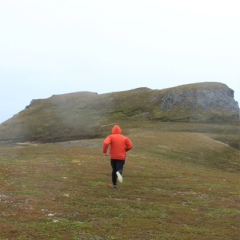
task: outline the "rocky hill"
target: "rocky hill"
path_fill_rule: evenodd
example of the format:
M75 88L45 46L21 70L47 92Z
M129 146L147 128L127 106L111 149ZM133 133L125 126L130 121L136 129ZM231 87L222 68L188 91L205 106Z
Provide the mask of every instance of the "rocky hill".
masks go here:
M196 84L190 84L162 90L153 90L146 88L140 88L127 91L103 94L99 94L90 92L81 92L58 95L54 95L47 99L34 100L22 111L15 115L10 119L0 125L0 141L34 141L49 142L88 138L102 137L106 134L104 126L112 123L116 123L125 121L147 121L200 122L239 122L239 108L238 104L234 99L234 92L224 84L218 83L200 83Z

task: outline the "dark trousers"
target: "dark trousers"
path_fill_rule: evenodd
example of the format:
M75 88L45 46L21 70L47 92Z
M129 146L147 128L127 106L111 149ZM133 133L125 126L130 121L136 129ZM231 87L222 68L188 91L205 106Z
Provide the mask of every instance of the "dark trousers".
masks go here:
M112 173L112 181L113 185L116 185L117 183L117 178L116 174L117 170L122 176L123 169L124 163L125 165L125 160L121 160L111 159Z

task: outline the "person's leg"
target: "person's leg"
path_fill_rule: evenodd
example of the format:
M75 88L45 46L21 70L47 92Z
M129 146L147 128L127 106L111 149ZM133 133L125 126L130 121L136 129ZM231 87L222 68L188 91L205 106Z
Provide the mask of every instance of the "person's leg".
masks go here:
M123 171L123 167L125 163L125 160L117 160L116 163L116 174L118 178L119 182L123 182L123 178L122 175Z
M113 186L116 186L117 182L117 178L116 174L117 168L116 160L109 160L111 161L112 171L112 180Z
M123 171L123 167L125 163L125 160L117 160L116 163L116 171L118 171L122 176Z

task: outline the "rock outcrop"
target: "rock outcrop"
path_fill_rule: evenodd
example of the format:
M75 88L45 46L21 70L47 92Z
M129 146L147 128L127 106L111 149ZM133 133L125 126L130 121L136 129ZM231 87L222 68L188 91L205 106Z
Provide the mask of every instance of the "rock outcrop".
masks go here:
M203 122L208 121L219 121L228 120L235 121L239 120L239 108L238 103L234 99L234 91L227 87L226 85L218 83L202 83L200 84L192 84L174 88L170 89L165 93L163 95L161 99L161 105L160 110L163 112L172 112L171 116L172 120L176 120L178 119L177 115L184 120L203 121ZM175 116L172 115L175 111Z

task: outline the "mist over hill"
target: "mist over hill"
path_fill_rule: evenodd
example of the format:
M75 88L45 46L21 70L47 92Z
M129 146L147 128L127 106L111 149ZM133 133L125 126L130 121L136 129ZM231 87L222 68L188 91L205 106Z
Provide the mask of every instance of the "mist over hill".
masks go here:
M154 90L147 88L140 88L127 91L100 94L89 92L79 92L60 95L54 95L50 98L33 100L25 109L0 125L0 141L24 142L25 141L54 142L78 139L103 137L108 133L105 126L116 123L123 122L126 124L130 122L152 121L157 122L187 122L210 123L239 123L239 108L238 104L234 99L234 91L224 84L220 83L199 83L197 84L190 84L162 90Z

